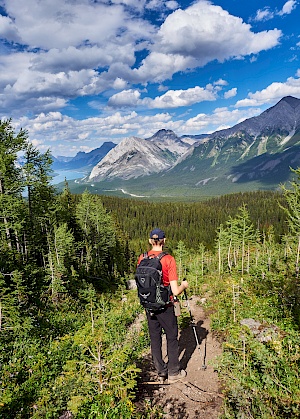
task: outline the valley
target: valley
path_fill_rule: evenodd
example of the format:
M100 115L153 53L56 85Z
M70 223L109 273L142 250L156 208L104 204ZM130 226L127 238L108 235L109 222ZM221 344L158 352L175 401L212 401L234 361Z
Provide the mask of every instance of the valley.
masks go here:
M81 181L70 182L71 192L80 193L86 189L93 193L123 196L123 189L131 196L146 197L150 199L181 200L200 200L225 194L261 190L278 190L281 184L287 184L294 178L290 168L296 169L300 164L300 100L292 97L285 97L274 106L258 116L246 120L231 128L202 136L187 136L179 138L174 132L166 130L159 131L148 139L126 138L113 148L91 169L88 177Z

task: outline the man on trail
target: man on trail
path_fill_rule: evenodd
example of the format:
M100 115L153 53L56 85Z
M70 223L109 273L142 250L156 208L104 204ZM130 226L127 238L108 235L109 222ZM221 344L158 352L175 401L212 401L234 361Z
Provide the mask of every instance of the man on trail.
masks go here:
M167 378L169 383L177 382L186 376L186 371L180 369L179 357L178 330L177 317L175 316L173 303L174 297L182 293L188 286L188 282L184 280L178 286L178 278L176 264L174 257L166 253L160 260L162 268L162 277L163 285L171 288L171 295L165 306L157 311L151 311L146 309L146 312L151 343L151 349L153 361L160 380L163 383ZM162 253L165 242L165 233L157 227L150 232L150 237L149 242L152 248L147 254L147 257L156 257ZM164 361L162 355L162 329L166 332L168 363ZM138 260L138 266L145 257L145 254L141 254Z

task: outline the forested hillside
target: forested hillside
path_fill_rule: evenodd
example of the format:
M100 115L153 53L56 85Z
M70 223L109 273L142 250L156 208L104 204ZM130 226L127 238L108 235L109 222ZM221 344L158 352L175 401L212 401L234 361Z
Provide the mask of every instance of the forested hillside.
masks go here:
M252 192L226 195L206 201L193 203L174 202L156 203L131 199L102 196L103 204L117 220L123 231L127 233L131 244L138 251L143 251L149 232L153 227L158 226L166 230L168 239L167 244L170 249L175 248L179 240L183 240L187 248L197 249L200 243L204 244L207 248L213 249L215 243L217 230L221 224L225 222L229 216L235 216L241 206L245 205L249 211L251 222L262 232L268 230L272 224L276 241L280 241L281 236L287 231L286 217L283 209L286 205L285 197L281 192L263 191Z
M57 194L49 182L50 158L48 153L42 154L30 144L25 131L15 134L9 121L2 121L0 125L0 255L0 358L1 374L0 397L0 418L57 418L62 411L83 412L81 417L88 417L85 412L100 396L102 408L124 399L125 409L131 409L127 405L127 390L131 388L136 371L133 361L139 346L138 341L135 350L131 350L126 342L127 327L134 319L139 307L134 301L126 308L122 307L122 285L129 265L128 249L124 237L104 208L99 197L85 192L76 201L66 188L62 194ZM24 153L24 167L17 165L18 153ZM110 394L98 395L111 385L116 389ZM117 337L111 340L114 329ZM106 369L105 362L110 363Z
M74 196L66 187L62 193L57 193L49 181L50 153L42 154L30 144L25 131L14 132L10 121L0 121L0 355L0 419L57 418L92 419L96 418L151 419L162 418L164 413L145 401L144 411L135 409L135 394L142 354L150 346L145 324L136 332L133 324L142 311L135 292L126 290L126 279L132 278L138 252L145 249L150 228L157 225L166 230L169 240L169 250L175 255L180 279L186 276L190 285L189 292L206 297L206 309L212 317L212 325L223 344L223 355L217 366L224 390L224 418L249 417L278 418L300 418L299 346L300 302L299 284L300 232L300 170L294 172L299 179L280 193L256 193L227 196L199 204L157 204L93 195L88 192ZM24 153L24 167L17 164L18 153Z

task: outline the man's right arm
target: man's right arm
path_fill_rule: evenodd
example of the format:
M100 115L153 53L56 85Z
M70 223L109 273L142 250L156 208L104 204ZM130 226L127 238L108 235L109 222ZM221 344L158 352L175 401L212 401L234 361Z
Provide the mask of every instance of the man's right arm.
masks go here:
M184 280L184 282L183 280L179 286L178 283L178 278L177 271L176 262L174 258L169 256L168 271L168 277L172 292L172 294L176 296L181 294L188 286L188 282Z
M182 281L180 285L178 285L178 281L176 280L171 280L170 283L171 288L172 292L173 295L177 296L181 294L187 287L188 289L188 282L185 280Z

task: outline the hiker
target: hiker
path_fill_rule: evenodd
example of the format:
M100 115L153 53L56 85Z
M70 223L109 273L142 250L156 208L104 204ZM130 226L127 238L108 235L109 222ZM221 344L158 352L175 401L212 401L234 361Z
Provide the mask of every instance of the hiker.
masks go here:
M185 279L179 286L175 258L169 254L165 254L160 260L162 271L162 281L164 286L169 290L168 300L162 308L158 310L150 310L146 308L146 312L151 343L151 349L154 365L159 377L159 381L164 382L167 378L169 383L176 382L186 376L186 371L180 369L179 356L178 331L177 317L175 316L173 302L174 297L182 293L188 287L188 283ZM165 234L160 228L156 228L150 232L150 237L149 242L152 248L147 254L148 257L156 257L162 253L165 242ZM168 363L165 363L162 356L162 328L166 332ZM141 254L138 260L138 266L145 257L145 254Z

